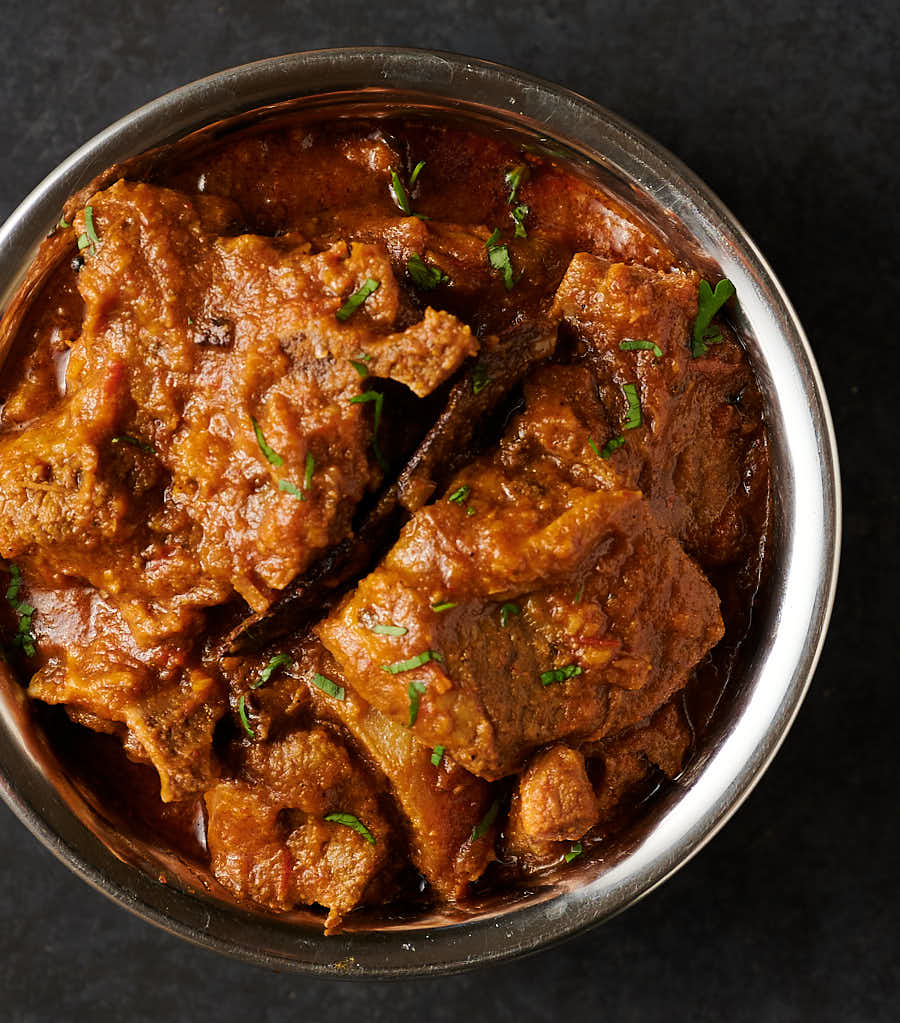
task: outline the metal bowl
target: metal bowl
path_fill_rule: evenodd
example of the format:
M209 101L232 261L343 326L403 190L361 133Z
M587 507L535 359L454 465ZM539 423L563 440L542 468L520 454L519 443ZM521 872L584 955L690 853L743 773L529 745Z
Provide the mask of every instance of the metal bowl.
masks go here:
M207 77L161 97L115 123L72 155L34 190L0 230L0 307L8 310L41 240L56 223L64 201L110 167L199 131L201 139L294 107L340 116L345 113L413 112L461 118L485 129L508 133L603 180L682 247L691 245L735 283L740 302L739 322L766 403L774 493L771 572L756 605L753 628L722 699L678 782L649 802L639 820L605 849L524 891L490 896L466 912L404 916L379 909L353 919L353 931L326 939L311 912L279 918L239 907L198 871L161 846L131 833L59 762L18 684L6 674L0 688L0 789L8 805L31 831L79 876L132 912L184 938L255 963L319 975L378 977L446 973L522 954L577 933L623 910L672 874L709 840L747 796L785 737L810 681L822 645L832 605L839 557L840 503L836 444L822 384L801 326L773 273L740 225L708 188L661 146L601 107L565 89L495 64L437 52L402 49L355 48L302 53L261 61Z

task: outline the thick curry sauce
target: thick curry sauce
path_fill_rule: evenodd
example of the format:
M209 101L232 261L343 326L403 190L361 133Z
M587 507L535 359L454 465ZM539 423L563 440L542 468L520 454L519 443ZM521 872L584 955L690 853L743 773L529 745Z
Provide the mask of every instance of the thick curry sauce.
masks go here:
M288 119L212 140L70 203L50 244L63 256L30 303L0 377L0 551L8 594L2 622L6 651L35 701L61 707L78 728L59 740L105 796L199 862L235 897L273 911L318 904L333 931L356 906L388 903L416 890L436 903L464 902L474 887L564 865L608 838L654 785L678 774L695 737L685 695L700 674L720 687L747 623L764 556L769 486L761 399L744 351L726 319L729 282L706 280L625 204L553 159L445 121L376 120L313 125Z

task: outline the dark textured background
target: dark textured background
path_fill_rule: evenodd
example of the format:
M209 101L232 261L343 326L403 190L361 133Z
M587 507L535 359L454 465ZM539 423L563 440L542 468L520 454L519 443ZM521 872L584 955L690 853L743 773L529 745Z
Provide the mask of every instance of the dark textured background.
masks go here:
M3 1020L304 1020L517 1020L875 1021L900 1019L897 769L898 670L892 642L898 630L887 584L898 576L898 462L893 417L897 409L898 167L900 8L896 3L785 2L503 3L449 0L423 5L362 2L194 3L45 0L25 4L1 0L0 215L4 216L64 156L110 121L172 87L230 65L293 50L347 44L405 44L456 50L509 63L572 87L626 116L673 150L721 195L769 257L807 327L831 400L842 454L846 507L843 569L832 629L811 692L783 750L749 801L718 838L662 889L603 928L528 960L434 982L362 985L275 975L195 949L127 915L70 875L4 809L0 809L0 1015Z

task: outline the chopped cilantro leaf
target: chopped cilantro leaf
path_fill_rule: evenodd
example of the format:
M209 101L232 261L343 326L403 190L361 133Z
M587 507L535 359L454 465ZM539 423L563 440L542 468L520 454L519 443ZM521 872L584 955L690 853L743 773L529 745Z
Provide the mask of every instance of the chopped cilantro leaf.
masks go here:
M623 391L626 397L628 404L628 412L624 423L623 428L627 430L634 429L641 426L642 420L642 412L640 398L638 394L636 385L632 383L627 383L623 385Z
M346 301L336 313L336 318L341 322L346 322L353 314L380 286L380 282L372 278L367 278L363 285L348 297Z
M6 593L6 598L13 606L17 605L19 592L21 587L21 570L17 564L11 563L9 566L10 581Z
M574 602L576 605L580 603L582 599L586 581L583 579L580 583L575 595Z
M655 343L648 340L630 340L626 339L619 343L620 350L624 351L651 350L657 358L662 357L663 353L660 347Z
M472 489L467 485L462 485L447 498L451 502L461 504L465 503Z
M238 714L242 725L247 735L252 739L256 739L256 734L250 723L248 718L246 704L244 694L240 698L238 706Z
M540 674L540 680L543 686L561 682L582 674L582 668L578 665L571 664L562 668L546 670Z
M606 460L617 450L625 444L625 439L622 435L609 439L600 452L600 457Z
M425 165L425 161L423 160L417 163L412 172L409 179L409 187L411 191L413 189L418 178Z
M65 215L63 214L60 219L58 223L57 227L62 229L67 228L71 225L65 218Z
M432 661L443 662L444 658L440 653L431 650L427 650L408 659L395 662L389 665L383 665L381 669L392 674L396 674L412 670Z
M510 616L518 616L521 612L520 606L512 602L502 604L500 616L501 625L504 629L506 627Z
M344 701L346 696L345 689L329 678L319 673L315 673L312 679L313 683L316 687L330 696L340 701Z
M495 800L482 819L474 828L471 835L470 841L476 841L483 837L490 829L497 817L500 805L499 800Z
M307 452L305 463L305 468L303 489L306 491L310 490L313 475L315 468L315 460L313 455L309 452Z
M99 244L100 240L96 232L93 219L93 207L89 205L85 207L84 214L86 232L90 242L94 245Z
M391 182L389 190L394 201L398 208L407 215L412 215L412 211L408 195L397 171L391 170Z
M527 238L527 232L524 222L529 213L529 207L525 204L517 204L511 211L511 215L515 225L514 232L514 236L518 238Z
M124 434L112 437L111 444L118 445L124 444L138 449L149 454L153 454L155 450L152 445L137 438L131 435Z
M734 285L727 279L722 279L717 284L714 291L706 280L701 281L698 292L698 310L693 329L691 344L692 357L697 358L706 354L709 346L721 342L722 338L720 333L710 326L713 318L726 301L735 294Z
M593 439L594 438L588 437L588 443L591 448L595 454L599 457L601 457L601 453L599 448L597 444Z
M301 501L305 501L307 499L307 495L291 481L287 480L279 480L278 485L279 490L286 493L295 498Z
M372 845L376 844L375 838L366 826L354 815L347 813L339 812L326 815L324 819L329 822L340 824L355 831L363 837L366 841Z
M423 682L417 681L411 681L408 686L409 712L408 727L413 727L417 718L419 710L420 698L426 691L426 686Z
M371 631L376 634L392 636L396 637L405 635L409 630L405 627L399 626L392 624L377 624L371 627Z
M506 172L505 177L505 181L509 189L508 202L511 206L516 200L520 186L527 176L528 168L526 164L521 164Z
M436 745L433 749L431 757L431 762L434 766L439 767L442 761L444 754L446 748L442 745Z
M419 254L415 253L407 260L407 269L414 284L421 290L432 290L441 284L449 282L450 278L439 267L427 264Z
M570 863L575 859L582 854L583 850L582 843L579 841L575 841L572 845L569 851L565 855L565 863Z
M258 445L264 456L269 463L275 467L279 467L283 466L284 462L283 458L272 448L268 444L257 420L251 416L251 420Z
M361 378L367 377L369 372L368 368L364 362L351 359L349 361Z
M453 608L457 606L457 602L446 601L440 603L432 604L431 606L433 611L439 613Z
M507 245L500 243L500 230L495 228L486 244L489 261L493 270L501 272L506 290L511 290L516 283Z
M477 363L473 369L472 376L472 388L475 395L479 394L491 381L486 368L483 364Z
M289 655L285 653L279 653L271 658L261 672L257 680L251 685L251 689L256 689L266 684L280 667L294 663L293 658Z

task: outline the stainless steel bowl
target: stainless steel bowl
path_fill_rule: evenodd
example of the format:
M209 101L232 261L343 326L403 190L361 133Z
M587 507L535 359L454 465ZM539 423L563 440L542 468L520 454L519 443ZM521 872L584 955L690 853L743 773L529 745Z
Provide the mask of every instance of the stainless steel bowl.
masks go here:
M681 245L692 244L737 285L741 325L766 402L775 500L772 570L757 605L753 627L727 691L678 783L649 803L643 816L601 856L580 863L524 892L487 898L467 914L404 918L375 912L362 916L349 934L326 938L308 913L281 919L239 908L168 851L127 831L64 769L37 726L20 686L6 675L0 693L0 788L9 806L33 833L79 876L137 915L194 942L256 963L321 975L370 977L445 973L529 952L606 920L665 880L709 840L747 796L783 740L811 679L829 619L839 558L840 502L836 445L822 384L801 326L780 285L749 237L721 202L669 152L605 109L564 89L502 66L450 54L404 49L355 48L302 53L261 61L205 78L161 97L117 122L78 150L34 190L0 230L0 306L7 309L41 240L55 224L64 201L109 167L198 131L217 133L290 107L325 109L331 114L406 110L462 117L568 159L581 171L602 178Z

